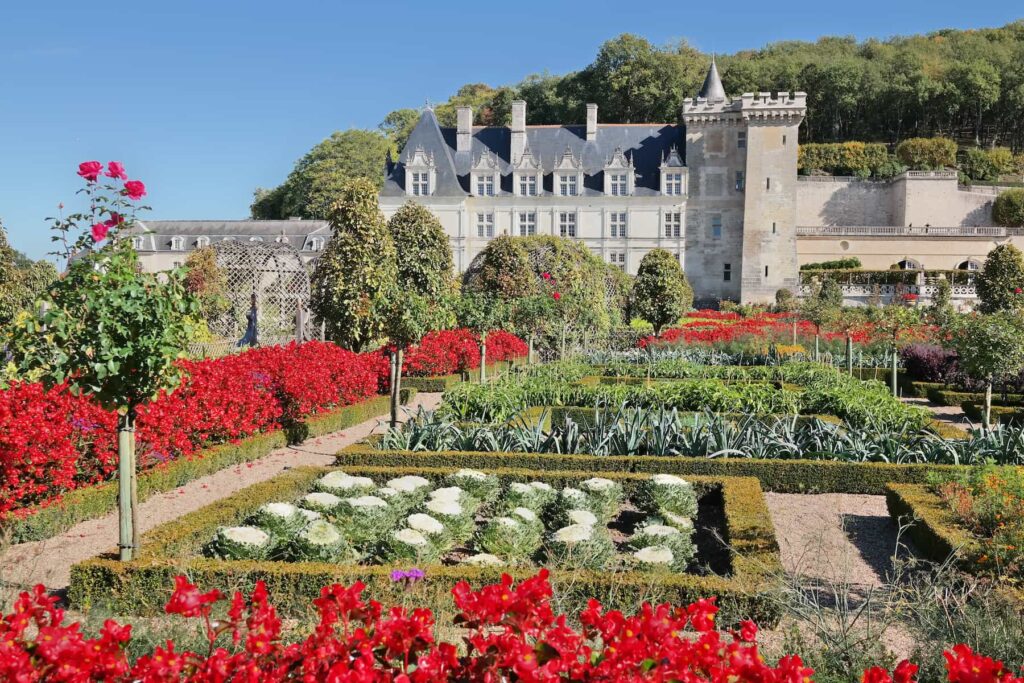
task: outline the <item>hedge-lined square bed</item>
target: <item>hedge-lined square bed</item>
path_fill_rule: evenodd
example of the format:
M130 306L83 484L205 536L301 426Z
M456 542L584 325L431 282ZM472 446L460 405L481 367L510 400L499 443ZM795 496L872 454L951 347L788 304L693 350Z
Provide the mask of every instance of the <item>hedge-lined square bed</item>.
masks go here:
M364 581L378 600L400 600L406 584L389 580L392 569L424 568L427 579L414 587L433 608L449 604L448 591L461 579L477 584L494 580L504 571L520 577L535 573L540 565L551 567L557 597L568 607L579 607L592 596L614 607L633 608L641 600L683 602L716 594L729 618L752 617L771 624L778 618L778 607L767 594L779 569L778 548L761 490L755 478L695 477L681 485L678 478L626 473L606 473L599 477L579 472L502 469L462 472L455 468L358 468L298 468L145 534L138 559L127 564L101 557L73 567L69 599L77 606L106 606L120 613L150 614L159 612L178 572L205 587L231 591L264 579L280 608L289 613L302 613L324 584Z

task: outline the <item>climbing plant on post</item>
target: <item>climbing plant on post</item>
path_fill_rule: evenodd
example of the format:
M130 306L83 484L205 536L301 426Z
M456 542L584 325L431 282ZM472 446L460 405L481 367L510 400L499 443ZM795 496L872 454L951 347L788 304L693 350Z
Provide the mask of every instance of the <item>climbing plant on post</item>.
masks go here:
M49 287L44 313L38 318L26 317L13 329L10 347L20 370L50 386L67 383L72 392L89 394L105 408L118 411L120 558L129 561L138 545L138 528L135 518L136 491L135 420L137 407L163 390L173 390L180 382L181 368L174 362L183 355L191 326L190 317L199 311L195 299L186 291L184 270L180 269L158 275L139 271L137 255L123 232L133 226L137 201L146 193L142 182L128 179L121 163L111 161L105 169L98 161L81 163L78 174L87 182L82 192L89 199L89 210L53 220L53 240L61 246L56 254L69 258L67 273Z

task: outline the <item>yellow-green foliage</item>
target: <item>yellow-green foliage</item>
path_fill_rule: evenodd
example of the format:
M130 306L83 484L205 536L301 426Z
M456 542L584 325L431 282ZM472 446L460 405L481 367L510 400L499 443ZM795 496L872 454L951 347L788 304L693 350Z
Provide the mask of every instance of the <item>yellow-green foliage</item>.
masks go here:
M816 172L823 172L834 175L883 178L890 177L901 169L883 143L868 143L851 141L839 143L812 143L800 144L798 152L798 171L803 174L810 174Z
M322 586L334 582L349 584L358 579L367 584L370 595L387 603L400 603L409 596L389 581L390 566L347 566L334 564L212 560L197 555L217 527L237 523L265 502L294 499L328 468L298 468L145 533L137 560L125 563L99 557L73 566L69 599L78 608L103 607L124 614L158 614L171 591L174 574L185 573L200 586L228 591L249 589L259 579L265 580L277 607L286 614L303 615ZM588 597L595 597L609 606L634 610L639 600L684 602L716 594L729 622L746 616L773 625L779 618L779 606L766 594L781 569L774 531L759 484L753 478L719 478L695 477L691 479L699 495L721 495L724 508L726 540L734 550L730 577L685 575L655 576L639 572L602 573L582 572L551 572L556 594L568 612L583 605ZM461 579L477 585L498 580L503 569L429 566L426 581L417 587L416 604L443 613L450 607L450 588ZM505 482L539 480L559 487L591 477L590 472L561 470L535 471L502 467L484 470ZM383 480L412 473L439 480L457 471L454 467L346 467L346 473ZM630 490L649 475L623 472L604 474ZM508 572L520 577L534 573L528 568Z
M957 143L950 138L935 137L933 138L910 138L902 141L896 148L896 155L900 162L913 170L941 170L949 168L956 168Z

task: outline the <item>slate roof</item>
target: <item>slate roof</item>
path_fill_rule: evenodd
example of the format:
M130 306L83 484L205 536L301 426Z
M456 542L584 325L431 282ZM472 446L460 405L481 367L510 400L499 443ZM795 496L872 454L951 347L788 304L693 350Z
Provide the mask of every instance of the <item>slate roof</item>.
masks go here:
M726 99L726 94L721 79L719 75L714 57L703 84L697 96L702 97L712 101L721 101Z
M587 142L585 125L551 126L526 126L526 147L538 159L545 174L544 187L546 192L552 192L552 169L568 148L582 163L585 175L583 195L602 195L604 186L603 169L618 147L630 156L636 172L635 195L659 195L659 165L672 147L677 146L681 159L685 149L684 127L679 124L647 124L598 124L596 140ZM382 192L382 196L401 196L405 194L405 164L419 147L433 157L436 169L434 196L464 196L469 194L471 169L475 161L484 153L493 153L497 158L502 177L501 192L512 193L512 172L510 155L511 131L506 127L474 127L470 152L456 152L456 128L441 128L432 110L426 109L415 126L398 160L387 175Z
M141 235L144 239L144 249L155 251L170 251L171 238L177 236L185 237L186 250L191 250L199 236L208 237L212 243L228 238L244 241L256 236L267 242L274 242L280 237L297 250L302 251L306 245L307 238L314 235L330 237L331 232L327 220L247 220L153 220L137 221L138 225L126 231L128 235Z

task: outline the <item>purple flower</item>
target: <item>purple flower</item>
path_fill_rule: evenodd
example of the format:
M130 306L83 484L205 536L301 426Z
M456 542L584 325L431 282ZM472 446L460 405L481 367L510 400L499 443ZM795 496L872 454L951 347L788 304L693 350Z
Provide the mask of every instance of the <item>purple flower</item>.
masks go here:
M409 585L425 578L425 572L418 568L413 568L409 570L402 570L398 569L394 570L390 573L390 578L393 583L403 582Z
M396 582L403 581L406 577L406 573L404 570L400 570L396 569L391 572L390 578L392 582Z

